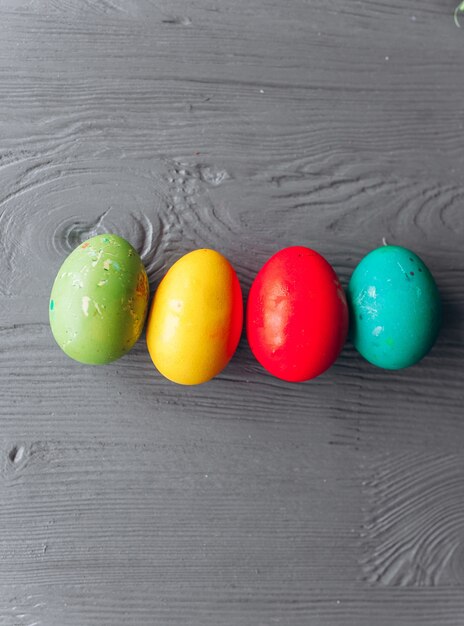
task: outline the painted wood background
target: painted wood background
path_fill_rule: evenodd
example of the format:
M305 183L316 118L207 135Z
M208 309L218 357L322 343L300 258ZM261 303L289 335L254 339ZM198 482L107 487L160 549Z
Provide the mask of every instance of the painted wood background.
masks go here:
M0 0L0 625L5 626L151 626L155 625L308 626L464 625L464 250L464 31L452 21L456 0L109 0ZM246 291L260 265L278 248L297 243L316 247L335 267L345 284L359 259L383 240L412 247L430 266L442 292L445 310L444 330L432 354L417 366L402 372L382 372L365 363L348 344L337 364L321 378L307 384L289 385L267 375L252 357L244 339L231 365L215 381L196 388L177 387L156 374L142 340L123 360L106 367L84 367L66 358L55 345L48 326L48 297L54 276L66 255L84 238L109 230L128 238L142 254L153 287L173 261L193 247L215 247L231 258Z

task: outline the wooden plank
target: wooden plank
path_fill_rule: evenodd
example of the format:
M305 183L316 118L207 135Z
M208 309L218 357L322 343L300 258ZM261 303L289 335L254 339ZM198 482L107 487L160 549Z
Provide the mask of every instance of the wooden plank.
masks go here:
M282 623L292 626L303 626L308 623L319 625L327 623L342 626L347 623L369 626L373 623L383 626L388 626L394 619L401 623L452 626L458 625L464 609L462 595L451 589L409 588L404 589L392 588L371 591L368 603L364 593L344 586L336 592L320 589L312 591L318 601L305 600L289 591L282 595L281 586L268 588L265 583L258 583L260 574L256 574L253 585L239 583L226 590L219 581L217 587L209 587L207 594L202 580L187 585L148 581L143 584L108 585L103 582L96 586L76 585L45 587L41 586L25 589L21 586L5 589L12 602L8 612L0 611L0 616L9 624L32 623L65 623L71 626L79 626L83 623L94 626L126 620L144 626L154 624L200 624L213 625L219 623L229 626L236 624L256 625ZM186 606L186 599L191 595L195 597Z
M453 22L454 2L407 0L401 3L307 0L168 1L130 0L3 0L0 7L0 412L0 624L10 626L228 625L457 625L463 623L464 531L462 446L464 263L463 179L463 34ZM252 357L244 336L234 360L216 380L197 388L178 387L161 378L152 365L142 339L125 358L106 367L86 367L69 361L54 344L48 325L48 297L55 274L66 255L84 238L110 230L128 238L143 256L153 290L166 270L182 253L196 247L216 247L236 266L245 294L261 264L279 248L293 244L312 245L330 260L346 285L358 260L383 239L413 248L427 262L436 277L444 300L444 328L435 349L420 365L402 372L382 372L365 363L348 344L335 367L314 382L293 386L268 376Z

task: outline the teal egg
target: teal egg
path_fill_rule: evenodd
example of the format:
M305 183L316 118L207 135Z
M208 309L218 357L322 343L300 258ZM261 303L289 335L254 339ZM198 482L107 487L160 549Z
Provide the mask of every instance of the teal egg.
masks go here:
M440 296L434 278L425 264L416 254L405 248L397 246L383 246L367 254L354 270L348 286L347 296L351 314L351 325L350 334L353 344L363 357L376 366L387 369L400 369L413 365L422 359L432 347L438 335L441 322L441 307Z

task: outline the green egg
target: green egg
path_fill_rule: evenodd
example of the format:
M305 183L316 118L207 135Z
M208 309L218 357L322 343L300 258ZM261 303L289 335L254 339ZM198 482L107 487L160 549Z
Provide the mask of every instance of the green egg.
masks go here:
M57 275L50 295L49 314L51 329L57 343L68 356L82 363L91 364L106 364L119 358L129 351L138 339L143 329L148 306L149 288L146 272L138 253L125 239L113 234L106 234L96 236L82 243L66 258Z
M405 248L397 246L384 246L374 250L364 257L353 272L348 288L347 295L351 316L351 325L350 336L353 343L362 356L376 366L387 369L400 369L413 365L422 359L432 347L438 335L441 323L441 307L440 296L434 279L428 268L416 254Z

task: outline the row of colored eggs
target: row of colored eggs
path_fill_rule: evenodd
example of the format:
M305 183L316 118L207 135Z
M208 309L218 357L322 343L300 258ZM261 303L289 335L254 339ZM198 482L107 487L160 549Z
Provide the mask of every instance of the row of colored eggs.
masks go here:
M248 341L257 360L274 376L292 382L308 380L325 372L339 356L351 325L351 338L358 351L371 363L386 369L400 369L417 363L431 348L438 334L441 315L440 297L433 276L420 258L409 250L398 246L383 246L369 253L359 264L352 275L346 295L333 268L319 253L306 247L295 246L279 250L259 271L251 287L247 305L246 325ZM238 278L230 263L219 252L201 248L185 255L174 264L160 283L153 299L146 330L147 347L155 366L168 379L181 384L193 385L209 381L226 366L237 348L243 325L243 300ZM83 243L68 256L55 279L50 300L50 325L57 343L68 356L83 363L100 364L112 362L130 350L142 333L148 308L149 288L146 272L138 253L127 241L117 235L106 234L94 237Z

